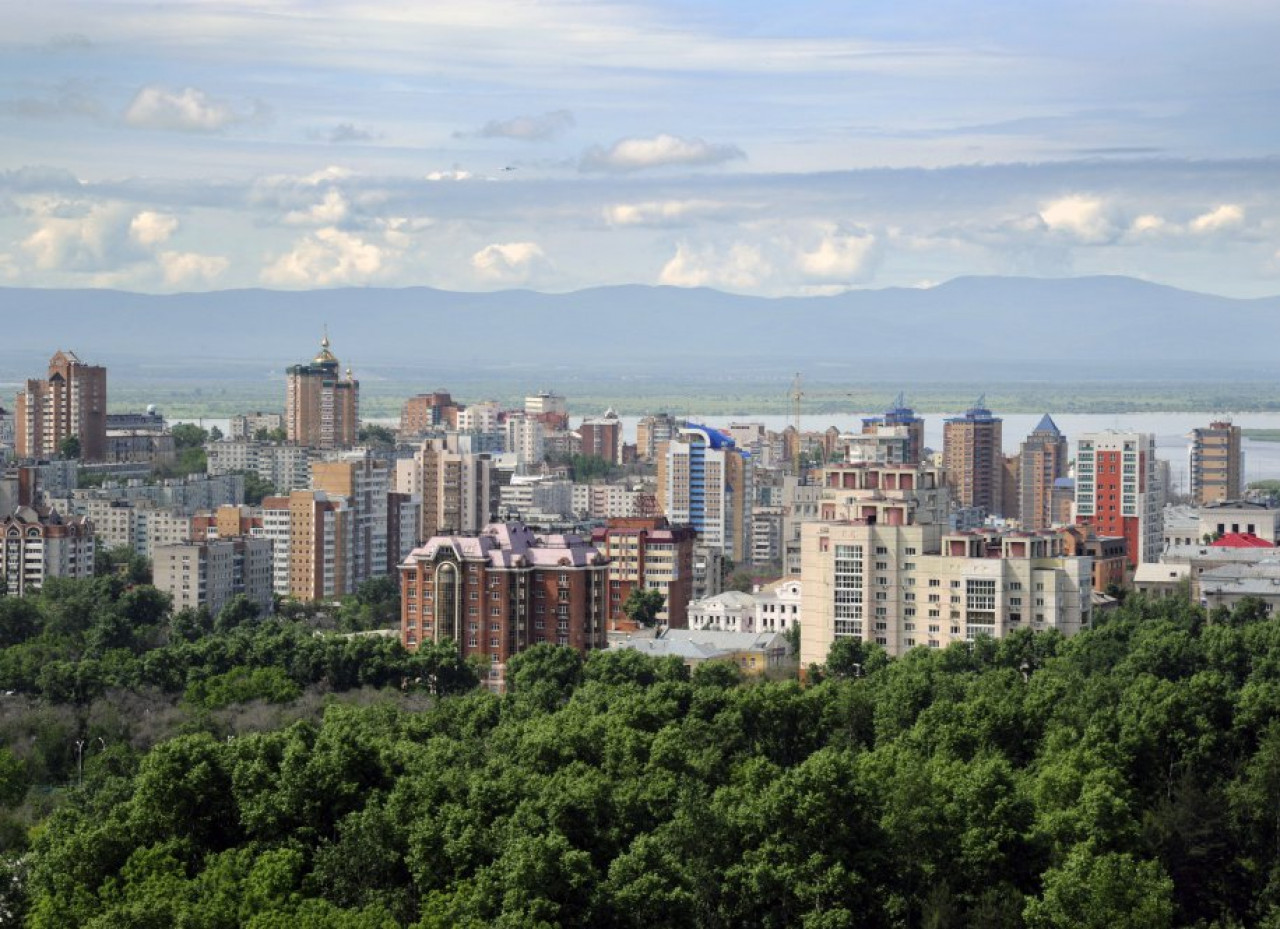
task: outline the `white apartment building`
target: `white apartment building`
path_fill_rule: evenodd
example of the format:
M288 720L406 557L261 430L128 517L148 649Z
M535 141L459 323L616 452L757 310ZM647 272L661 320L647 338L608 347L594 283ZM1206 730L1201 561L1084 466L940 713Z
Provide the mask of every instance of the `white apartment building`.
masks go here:
M545 459L545 425L539 420L523 414L513 414L508 417L504 427L505 436L504 451L517 455L518 469L523 471L541 464Z
M1166 490L1160 476L1162 469L1156 458L1155 436L1150 433L1108 431L1081 435L1078 440L1076 461L1075 514L1077 523L1092 526L1100 536L1125 537L1131 566L1158 560L1163 542L1162 517Z
M318 450L306 446L259 442L251 440L210 442L206 447L209 475L232 474L238 472L251 472L270 484L281 494L294 489L304 489L310 485L311 463L319 458Z
M843 636L877 643L896 657L917 646L940 648L983 635L999 638L1016 629L1057 629L1068 636L1090 625L1092 558L1064 556L1061 537L1049 531L1001 534L993 530L939 535L937 526L897 525L854 519L805 524L802 539L801 664L823 663L834 640Z
M580 519L599 519L630 518L642 515L640 505L644 492L632 484L587 484L573 483L571 487L571 512Z

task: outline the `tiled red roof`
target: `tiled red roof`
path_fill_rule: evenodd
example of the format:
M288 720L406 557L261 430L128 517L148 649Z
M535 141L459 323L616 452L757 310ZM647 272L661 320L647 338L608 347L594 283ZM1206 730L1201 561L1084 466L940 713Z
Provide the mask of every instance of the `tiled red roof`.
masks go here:
M1213 547L1234 548L1270 548L1275 546L1271 543L1251 533L1227 533L1211 544Z

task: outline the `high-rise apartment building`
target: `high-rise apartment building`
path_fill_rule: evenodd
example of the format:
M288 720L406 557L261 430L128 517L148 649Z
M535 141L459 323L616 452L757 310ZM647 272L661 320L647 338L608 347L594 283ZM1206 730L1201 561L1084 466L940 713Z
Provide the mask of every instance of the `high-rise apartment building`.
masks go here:
M29 506L20 506L13 513L0 518L0 573L9 596L21 596L40 590L46 578L53 577L88 578L93 576L95 547L93 525L83 517L64 517L55 510L39 509Z
M518 466L522 471L541 464L545 459L545 439L546 427L542 421L526 414L516 413L508 416L504 425L505 438L504 450L517 456Z
M881 416L870 417L862 419L862 434L867 435L903 435L906 441L901 450L902 460L891 463L917 464L921 459L924 448L924 420L916 415L912 409L906 406L904 395L900 393L895 400L893 406Z
M580 444L580 453L585 456L599 457L611 463L621 463L622 425L617 413L609 408L602 417L585 419L579 428Z
M1194 429L1188 437L1192 440L1189 452L1190 491L1195 504L1200 506L1241 498L1243 460L1241 448L1241 428L1228 421L1215 421L1208 426Z
M352 446L357 443L359 424L359 382L352 377L350 368L341 374L339 361L330 349L327 333L321 341L321 350L311 363L290 366L286 371L286 402L285 425L288 440L297 444L326 449Z
M1046 414L1021 445L1018 460L1018 516L1024 529L1045 529L1055 524L1054 491L1057 480L1066 477L1069 451L1067 439L1060 431L1050 416Z
M236 538L186 542L156 546L153 559L154 585L171 596L175 610L206 608L214 617L236 596L244 596L265 614L272 610L272 544L264 538Z
M990 514L999 514L1002 506L1004 463L1002 448L1002 421L984 407L982 397L962 416L947 419L944 424L944 465L953 500L960 507L981 509Z
M15 443L17 456L29 458L51 458L59 455L63 441L73 437L80 442L80 459L91 461L104 460L107 449L107 368L100 366L86 365L71 351L58 351L49 361L47 377L43 380L27 379L23 390L18 393L15 411Z
M456 433L425 440L414 458L407 486L421 501L420 532L425 539L440 535L470 534L477 533L494 518L498 496L497 482L491 457L486 453L478 454L462 450L463 444Z
M1158 560L1162 544L1162 514L1165 496L1155 455L1155 438L1153 434L1109 431L1082 435L1078 441L1076 465L1075 504L1076 522L1093 528L1099 536L1119 536L1126 540L1130 566Z
M678 435L681 423L675 416L665 413L643 417L637 424L637 456L639 460L649 462L656 461L662 446Z
M346 500L349 511L350 530L348 555L351 590L372 576L380 576L386 573L388 561L388 497L391 491L392 476L389 462L368 452L351 452L335 460L317 462L312 465L312 489L323 492L330 497L341 497Z
M667 446L658 463L658 504L671 523L692 526L705 544L738 563L749 561L751 551L750 514L753 499L753 462L750 456L740 451L730 437L718 430L689 422Z
M498 523L472 536L436 536L412 552L401 566L402 614L402 644L411 651L424 642L453 641L465 658L475 657L488 661L487 685L496 690L505 688L505 665L510 657L538 643L560 644L584 651L606 646L607 559L583 538L573 535L538 535L519 523Z
M697 533L688 526L672 526L665 517L646 518L618 518L608 520L607 526L592 531L592 544L606 556L609 562L609 586L607 610L608 621L617 622L627 619L622 608L634 588L659 590L666 600L663 609L658 615L658 621L672 628L688 628L688 608L693 588L693 551Z
M542 422L549 431L567 431L569 418L566 397L542 390L539 394L525 397L524 412L528 415Z
M1061 537L1051 532L1000 533L993 530L938 535L935 527L911 525L893 526L860 518L807 524L803 528L801 639L801 666L824 662L832 643L841 637L875 642L895 656L919 646L938 648L984 636L999 638L1019 629L1056 629L1068 636L1091 624L1091 558L1065 555Z
M284 497L266 497L262 503L262 537L272 540L273 588L275 593L304 601L341 597L352 591L350 559L350 510L344 497L330 497L322 491L301 490Z
M457 418L460 407L453 400L449 392L442 390L437 390L431 393L419 395L409 398L402 407L400 423L400 432L402 439L426 434L433 431L457 428Z

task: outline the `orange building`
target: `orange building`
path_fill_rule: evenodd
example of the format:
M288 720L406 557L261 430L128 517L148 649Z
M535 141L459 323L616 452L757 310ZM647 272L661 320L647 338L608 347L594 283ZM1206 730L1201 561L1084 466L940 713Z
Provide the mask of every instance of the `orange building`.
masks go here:
M106 457L107 387L107 368L100 366L85 365L73 352L58 351L49 362L47 379L27 380L23 391L18 393L15 414L15 440L17 456L28 458L52 458L59 455L62 442L68 438L76 438L80 444L80 459L99 462Z

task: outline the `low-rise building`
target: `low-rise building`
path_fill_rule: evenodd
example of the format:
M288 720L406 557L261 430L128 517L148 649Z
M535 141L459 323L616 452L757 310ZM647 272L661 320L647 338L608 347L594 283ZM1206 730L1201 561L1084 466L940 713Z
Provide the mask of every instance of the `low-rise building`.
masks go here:
M630 649L655 658L676 657L691 668L709 661L724 661L736 664L744 674L755 675L784 666L791 652L787 638L781 634L768 632L756 633L709 630L672 630L661 631L653 637L637 636L615 642L611 647L618 649Z

